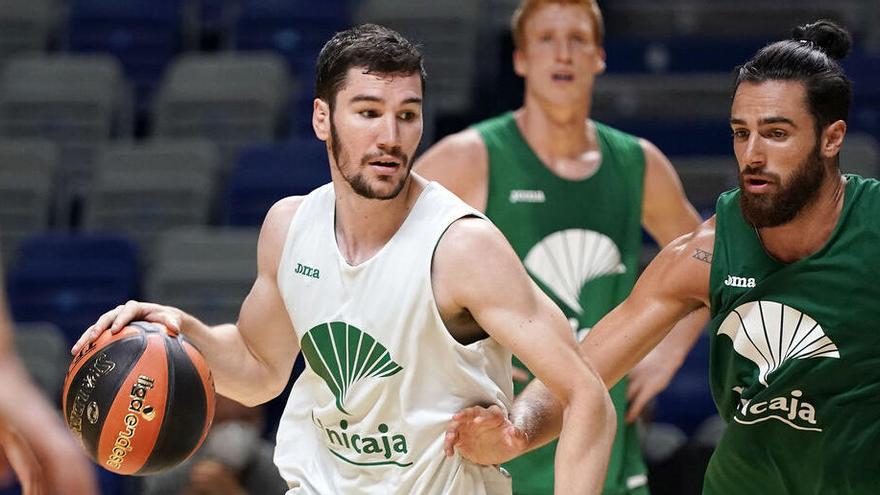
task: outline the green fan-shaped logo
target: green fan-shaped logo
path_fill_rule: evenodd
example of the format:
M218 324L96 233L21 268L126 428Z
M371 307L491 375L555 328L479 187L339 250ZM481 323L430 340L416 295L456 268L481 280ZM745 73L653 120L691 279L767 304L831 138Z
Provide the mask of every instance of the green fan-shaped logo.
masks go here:
M365 332L344 322L331 322L318 325L309 330L302 339L302 351L311 369L324 380L336 398L336 407L345 414L350 414L344 407L345 399L349 390L361 380L370 377L383 378L391 376L404 369L393 361L387 348Z

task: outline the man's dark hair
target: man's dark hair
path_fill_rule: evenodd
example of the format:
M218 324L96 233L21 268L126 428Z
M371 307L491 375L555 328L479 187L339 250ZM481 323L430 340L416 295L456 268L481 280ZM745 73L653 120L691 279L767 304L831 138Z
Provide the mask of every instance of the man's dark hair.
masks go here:
M759 50L752 59L736 69L736 79L734 93L742 82L756 83L777 80L802 82L806 88L809 110L814 118L817 134L828 125L838 120L847 120L851 103L851 84L838 61L849 55L852 45L852 38L845 29L826 19L794 28L791 39L772 43Z
M326 101L333 109L336 95L344 85L348 71L353 67L362 68L366 74L386 75L390 76L420 74L423 93L427 76L423 64L423 57L418 47L398 33L388 28L373 24L363 24L335 34L323 47L317 60L315 85L316 97Z

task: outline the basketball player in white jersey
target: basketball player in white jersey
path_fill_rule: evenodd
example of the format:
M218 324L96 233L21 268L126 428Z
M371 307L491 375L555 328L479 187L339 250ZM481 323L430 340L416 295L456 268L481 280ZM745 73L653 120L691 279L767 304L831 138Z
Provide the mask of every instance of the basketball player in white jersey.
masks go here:
M327 143L333 181L306 196L281 199L267 214L259 239L257 280L243 304L238 323L209 327L177 308L131 301L104 314L73 347L74 354L105 330L117 331L134 319L152 320L186 336L204 355L211 367L218 392L247 405L270 400L283 390L300 349L308 365L293 389L279 428L275 461L291 489L287 494L510 494L510 480L498 467L474 465L458 456L445 457L443 447L445 426L455 412L474 403L510 408L512 397L510 354L515 354L551 389L564 409L556 458L556 493L600 493L615 425L614 412L603 383L578 355L568 322L558 308L532 283L508 242L488 220L437 184L410 174L412 159L422 133L422 102L425 79L421 55L415 46L390 29L367 24L337 34L325 46L318 59L313 119L315 134Z

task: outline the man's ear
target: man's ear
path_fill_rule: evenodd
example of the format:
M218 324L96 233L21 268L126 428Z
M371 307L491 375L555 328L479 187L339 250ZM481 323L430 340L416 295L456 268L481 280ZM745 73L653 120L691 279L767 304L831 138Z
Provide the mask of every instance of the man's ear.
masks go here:
M598 54L596 62L595 70L595 74L601 74L605 72L606 68L606 53L604 48L597 48Z
M315 135L321 140L326 142L330 137L330 109L328 103L317 97L313 102L313 111L312 122Z
M527 67L527 62L524 53L518 48L516 48L512 55L514 72L520 77L524 78L526 73Z
M825 158L832 158L838 155L843 144L844 138L846 134L847 128L846 122L842 120L838 120L825 128L822 136L820 153Z

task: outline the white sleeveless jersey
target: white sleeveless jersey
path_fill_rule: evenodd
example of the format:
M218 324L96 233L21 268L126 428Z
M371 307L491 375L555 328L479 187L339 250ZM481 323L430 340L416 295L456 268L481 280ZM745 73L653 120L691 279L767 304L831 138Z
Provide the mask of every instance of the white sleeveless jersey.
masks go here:
M511 492L509 477L498 468L475 465L456 456L448 459L442 450L446 424L454 413L467 406L497 404L509 409L512 397L511 354L490 338L465 346L455 341L444 326L433 295L430 272L435 245L452 222L467 215L482 216L437 183L427 185L398 231L376 255L357 266L350 266L339 253L334 232L335 194L331 183L306 196L291 222L278 273L278 285L296 331L307 365L293 388L279 426L275 462L291 488L288 495L427 494L495 495Z

